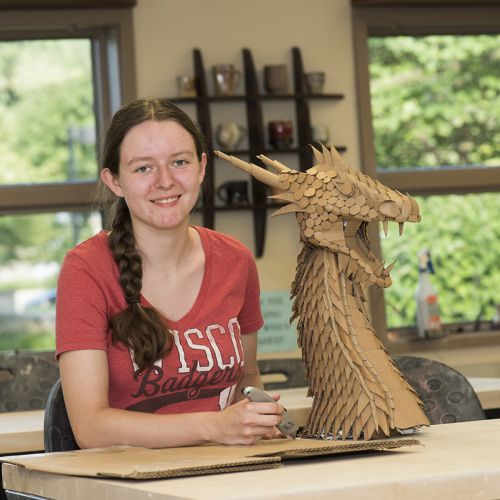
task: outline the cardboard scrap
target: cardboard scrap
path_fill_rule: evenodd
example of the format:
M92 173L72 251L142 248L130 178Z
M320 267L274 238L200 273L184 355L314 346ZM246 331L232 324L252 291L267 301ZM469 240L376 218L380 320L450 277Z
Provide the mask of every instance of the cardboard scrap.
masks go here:
M117 446L111 447L42 454L24 455L18 455L0 458L5 462L21 465L31 470L77 476L141 479L166 478L270 468L280 466L280 457L249 457L230 454L221 454L216 450L204 447L171 448L163 449L150 449L138 447Z
M75 476L141 479L173 478L178 477L265 469L280 467L283 461L314 456L342 454L370 450L391 450L397 448L421 444L417 439L397 438L389 440L374 440L369 442L355 441L330 441L298 439L294 440L284 439L264 440L253 446L226 446L211 444L192 447L153 449L122 446L42 454L19 455L2 457L1 461L22 466L31 470Z
M371 251L367 235L367 224L381 221L386 235L389 221L398 223L401 236L405 222L418 222L420 217L417 203L409 196L394 190L345 164L333 146L320 151L312 147L317 164L305 172L295 171L262 155L257 157L278 174L217 151L216 155L269 186L276 194L272 197L289 203L272 215L295 212L303 245L298 257L296 273L291 292L293 298L292 319L297 318L298 340L310 385L308 394L314 397L311 412L301 435L321 439L331 435L369 440L381 435L389 436L397 432L415 430L429 422L423 410L424 406L411 386L406 382L374 331L365 309L365 289L370 286L387 287L391 285L390 266L385 267Z
M314 456L344 454L347 453L355 453L363 451L378 451L389 450L409 446L421 445L419 440L412 438L397 438L391 439L383 439L368 441L334 440L328 440L306 439L300 438L292 440L284 439L279 440L261 441L257 444L251 447L248 451L253 450L252 456L257 457L264 457L279 456L282 461L301 458L305 458Z

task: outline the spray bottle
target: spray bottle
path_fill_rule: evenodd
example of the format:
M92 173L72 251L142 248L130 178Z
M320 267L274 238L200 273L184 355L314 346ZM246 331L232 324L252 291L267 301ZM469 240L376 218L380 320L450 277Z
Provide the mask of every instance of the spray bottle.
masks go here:
M417 311L417 325L419 338L437 338L443 335L439 306L436 289L430 280L430 274L434 274L434 270L429 249L424 249L419 252L418 258L419 262L419 279L416 293Z

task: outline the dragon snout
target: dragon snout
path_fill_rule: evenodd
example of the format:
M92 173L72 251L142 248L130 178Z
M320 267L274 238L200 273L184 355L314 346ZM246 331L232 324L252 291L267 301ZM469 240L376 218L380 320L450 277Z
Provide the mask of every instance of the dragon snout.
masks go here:
M380 204L379 209L380 213L383 215L388 218L395 219L400 215L401 211L397 204L394 201L390 200L385 200Z
M388 199L381 202L378 208L382 217L386 218L386 220L390 220L401 223L408 222L420 222L419 206L412 197L405 196L400 204L393 200Z

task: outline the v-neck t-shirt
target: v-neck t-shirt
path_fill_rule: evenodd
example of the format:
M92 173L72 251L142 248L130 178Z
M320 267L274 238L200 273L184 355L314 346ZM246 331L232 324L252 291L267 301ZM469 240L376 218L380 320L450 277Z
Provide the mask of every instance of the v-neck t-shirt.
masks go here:
M227 235L201 227L195 227L200 236L205 256L205 268L201 286L192 308L177 322L163 318L172 334L174 342L171 351L153 366L140 373L133 361L133 353L122 343L112 344L110 326L111 318L128 306L119 282L119 271L108 243L108 233L103 231L75 247L67 253L61 268L57 289L56 332L56 356L71 350L95 349L107 351L109 374L109 402L111 407L154 413L177 413L201 411L218 411L230 404L237 384L241 377L244 358L240 335L257 331L263 324L260 302L260 291L256 266L251 252L237 240ZM141 303L145 308L151 305L142 296Z

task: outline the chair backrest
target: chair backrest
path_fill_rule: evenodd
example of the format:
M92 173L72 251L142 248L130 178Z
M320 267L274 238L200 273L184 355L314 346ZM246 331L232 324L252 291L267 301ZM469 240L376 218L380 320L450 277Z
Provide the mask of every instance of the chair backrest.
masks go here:
M46 452L67 451L75 450L79 449L75 439L73 433L67 413L62 389L60 380L57 380L49 394L45 411L44 422L44 444Z
M298 358L284 358L282 359L276 358L274 359L264 359L258 360L258 364L260 373L263 377L263 385L266 390L280 389L298 387L309 387L309 382L306 376L305 369L302 359ZM275 375L286 378L285 380L271 381L266 382L266 375Z
M0 353L0 412L8 412L44 409L49 392L54 383L59 377L59 370L56 362L52 363L35 354L23 352Z
M465 376L447 365L437 361L413 356L394 356L393 359L408 382L416 391L425 406L424 410L431 424L441 424L485 419L485 415L480 402L472 386Z

